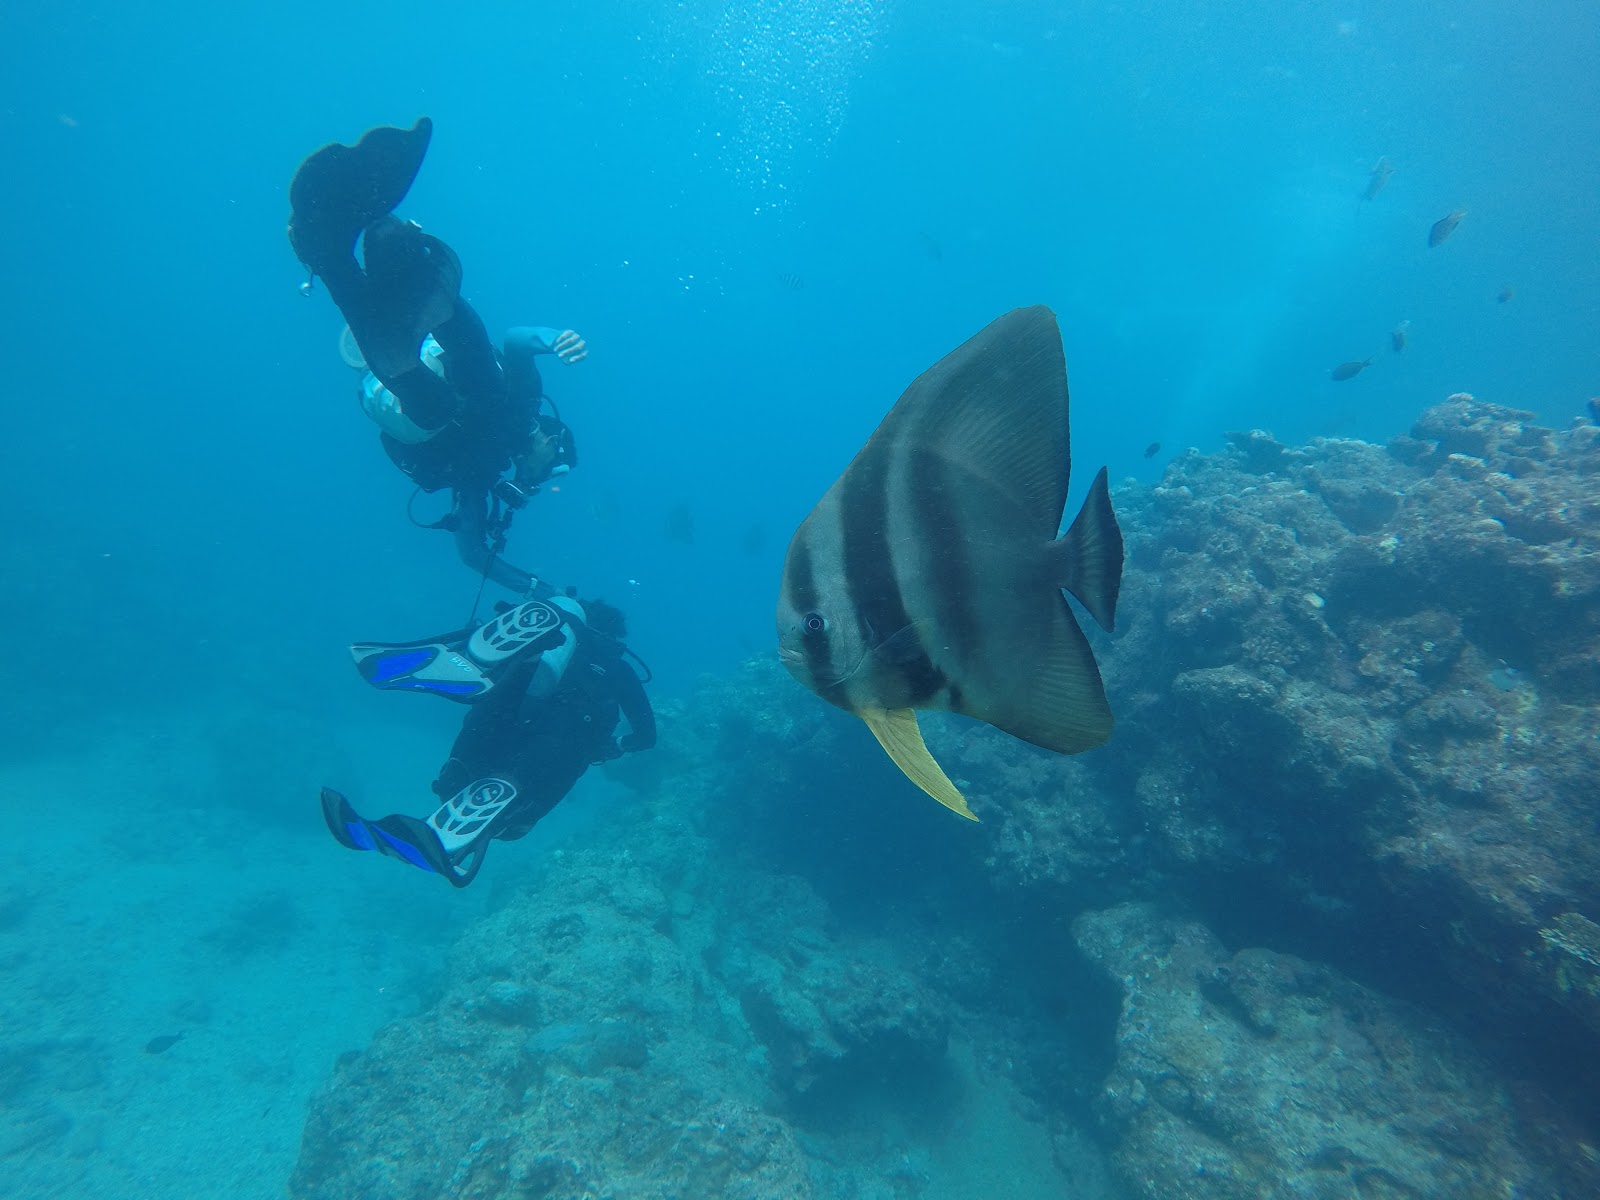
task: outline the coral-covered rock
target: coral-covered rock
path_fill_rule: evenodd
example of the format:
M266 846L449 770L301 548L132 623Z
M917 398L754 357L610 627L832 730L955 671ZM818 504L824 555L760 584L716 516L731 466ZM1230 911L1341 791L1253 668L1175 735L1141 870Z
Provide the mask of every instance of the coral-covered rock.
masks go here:
M784 1121L764 1111L765 1083L713 1001L703 963L663 932L674 910L655 869L643 868L614 846L560 858L539 885L467 931L451 958L448 990L427 1013L386 1027L367 1050L344 1065L311 1109L290 1191L295 1197L387 1200L438 1195L576 1200L585 1196L660 1198L705 1195L757 1198L809 1196L811 1188L793 1134Z
M1254 948L1230 955L1202 925L1164 918L1148 906L1126 905L1080 917L1073 930L1079 944L1124 990L1116 1064L1105 1084L1100 1110L1117 1139L1114 1162L1131 1195L1152 1200L1228 1200L1350 1196L1447 1196L1480 1200L1516 1195L1557 1196L1568 1181L1544 1172L1524 1149L1521 1116L1507 1088L1457 1039L1432 1026L1424 1015L1353 983L1329 968ZM1585 1169L1574 1147L1575 1173Z
M1389 448L1332 439L1287 449L1263 434L1234 435L1224 455L1180 457L1156 489L1117 495L1130 551L1114 650L1102 657L1119 724L1110 746L1083 759L1091 790L1131 802L1156 869L1195 880L1242 872L1308 914L1387 922L1399 910L1415 925L1439 931L1430 948L1480 1003L1529 1015L1552 1001L1569 1007L1600 1038L1600 1001L1572 980L1577 967L1540 932L1563 913L1600 920L1600 597L1600 429L1582 422L1561 433L1531 425L1531 415L1458 396L1428 412ZM997 848L1013 876L1077 850L1025 800L1008 811L1026 827Z
M791 1098L802 1099L815 1089L847 1089L863 1080L924 1070L944 1058L949 1021L941 1007L930 1001L922 988L894 965L858 959L842 961L822 945L814 945L811 952L780 961L768 955L751 956L743 965L744 980L739 990L740 1008L750 1028L766 1048L777 1083Z

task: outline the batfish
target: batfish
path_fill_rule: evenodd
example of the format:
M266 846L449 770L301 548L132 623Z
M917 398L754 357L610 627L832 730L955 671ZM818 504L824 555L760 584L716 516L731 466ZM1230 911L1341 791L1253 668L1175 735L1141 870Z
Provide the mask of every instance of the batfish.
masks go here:
M916 709L945 709L976 718L1035 745L1070 755L1104 744L1114 727L1096 661L1064 595L1070 592L1105 630L1112 630L1123 565L1123 546L1102 467L1070 529L1059 537L1070 474L1068 387L1061 339L1054 312L1038 305L1003 315L916 379L793 535L785 562L776 617L781 660L792 674L821 698L862 718L900 770L928 794L963 817L977 818L923 744Z

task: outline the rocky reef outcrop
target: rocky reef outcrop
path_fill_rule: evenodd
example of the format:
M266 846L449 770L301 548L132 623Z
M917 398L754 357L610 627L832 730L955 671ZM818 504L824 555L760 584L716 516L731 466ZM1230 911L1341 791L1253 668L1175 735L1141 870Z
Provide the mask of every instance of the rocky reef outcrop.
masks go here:
M1449 1196L1464 1199L1562 1195L1564 1181L1543 1167L1510 1091L1461 1039L1435 1026L1426 1014L1356 984L1327 967L1259 948L1229 954L1209 931L1193 921L1167 918L1149 906L1129 904L1081 916L1074 927L1077 944L1123 989L1123 1006L1116 1032L1117 1057L1100 1099L1099 1110L1116 1146L1116 1161L1132 1195L1157 1200L1239 1200L1243 1198Z
M444 968L444 988L417 1016L386 1026L365 1050L345 1055L310 1111L289 1193L300 1200L394 1200L409 1197L669 1200L687 1197L889 1200L921 1194L932 1172L939 1123L957 1121L976 1070L959 1064L1018 1055L1020 1050L974 1020L957 1057L949 1044L959 1006L901 962L908 947L841 934L827 905L800 879L743 870L664 807L643 804L581 850L557 853L531 884L465 933ZM1057 1158L1098 1179L1094 1149L1063 1135L1059 1155L1043 1132L1036 1169L1059 1188Z
M1245 876L1320 922L1402 923L1481 1004L1535 1012L1552 1002L1569 1010L1600 1040L1600 1000L1586 936L1600 903L1600 571L1600 429L1583 422L1560 434L1531 424L1531 415L1458 396L1432 410L1387 447L1333 440L1291 450L1259 432L1234 436L1224 456L1180 458L1152 492L1125 497L1130 566L1110 679L1122 718L1115 747L1089 764L1101 793L1129 797L1161 867L1176 874Z
M537 884L465 934L447 966L447 989L421 1016L388 1026L364 1052L348 1057L311 1111L291 1194L347 1200L434 1196L582 1198L595 1195L656 1196L806 1197L812 1193L790 1125L766 1108L760 1075L724 1037L728 1020L699 954L669 934L695 907L684 894L670 895L656 855L645 868L617 843L553 860ZM664 839L655 847L686 849L681 839Z

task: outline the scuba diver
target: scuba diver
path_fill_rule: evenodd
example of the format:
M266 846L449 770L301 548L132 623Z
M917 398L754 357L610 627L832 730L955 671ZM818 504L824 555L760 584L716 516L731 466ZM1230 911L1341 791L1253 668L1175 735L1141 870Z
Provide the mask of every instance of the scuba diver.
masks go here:
M573 331L531 327L511 328L497 351L475 309L460 295L462 268L450 246L393 214L420 170L433 126L425 116L409 130L383 126L368 131L354 147L334 142L314 152L299 166L290 187L289 243L310 274L303 292L319 277L347 322L339 350L346 364L363 371L361 407L379 427L385 452L425 492L452 491L451 511L426 527L452 530L461 559L476 572L522 596L535 594L536 578L501 559L512 516L547 480L577 465L571 432L544 395L535 357L547 353L570 365L587 357L586 342ZM354 255L359 238L363 261Z
M351 650L361 674L376 688L432 693L471 706L449 756L431 788L443 803L425 820L398 813L371 821L358 814L341 793L325 787L320 794L324 818L334 837L347 848L377 852L440 875L459 889L469 885L482 865L489 841L520 839L565 796L589 766L653 747L656 737L655 718L644 688L650 672L622 642L626 634L623 613L607 603L557 594L548 599L501 605L497 617L479 626L412 643L354 645ZM643 680L625 659L630 657L645 671ZM628 731L617 737L619 722L626 720Z

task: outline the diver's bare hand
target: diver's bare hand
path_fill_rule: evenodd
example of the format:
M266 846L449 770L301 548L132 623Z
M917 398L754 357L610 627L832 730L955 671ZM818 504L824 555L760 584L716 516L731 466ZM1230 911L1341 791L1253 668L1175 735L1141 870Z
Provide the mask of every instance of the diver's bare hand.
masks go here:
M587 357L586 341L578 334L570 329L563 332L557 337L553 349L556 356L565 363L574 364L581 361Z

